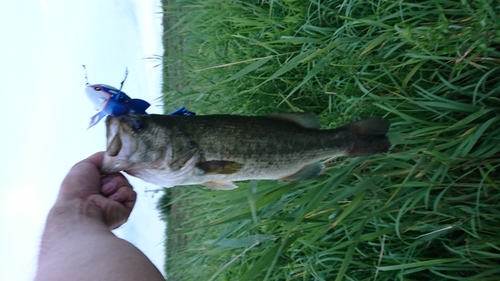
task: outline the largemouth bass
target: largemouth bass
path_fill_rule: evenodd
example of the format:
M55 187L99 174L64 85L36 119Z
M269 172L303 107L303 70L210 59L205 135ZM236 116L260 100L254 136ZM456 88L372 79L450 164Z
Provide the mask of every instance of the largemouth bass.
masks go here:
M276 115L262 116L210 115L200 116L136 115L108 116L106 120L107 134L107 148L101 169L105 173L124 171L147 182L166 187L200 184L216 189L232 189L238 187L232 182L246 180L273 180L296 181L311 179L320 174L325 168L321 160L342 156L365 156L387 151L391 145L386 135L390 126L389 120L377 118L366 119L329 130L320 130L321 125L319 120L315 115L307 113L285 113Z

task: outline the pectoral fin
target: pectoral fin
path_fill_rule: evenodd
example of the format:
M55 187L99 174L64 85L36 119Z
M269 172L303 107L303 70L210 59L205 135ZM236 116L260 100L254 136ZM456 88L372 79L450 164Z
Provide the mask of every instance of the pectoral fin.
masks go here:
M314 178L319 175L323 171L324 167L325 167L323 163L319 162L317 162L305 166L301 169L295 173L285 177L280 180L289 181L299 181L306 180Z
M204 174L233 174L239 171L240 171L243 166L243 164L235 162L229 161L221 161L216 160L212 161L206 161L198 163L196 167L204 172Z
M239 187L232 182L224 181L209 181L202 184L214 190L230 190Z

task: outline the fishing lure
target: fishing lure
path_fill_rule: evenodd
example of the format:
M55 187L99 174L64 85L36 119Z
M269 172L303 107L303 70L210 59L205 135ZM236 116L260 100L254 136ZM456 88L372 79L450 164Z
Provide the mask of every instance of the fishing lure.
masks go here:
M89 128L95 125L103 118L108 115L117 116L128 114L147 114L146 109L150 107L149 103L141 99L134 99L130 97L122 91L123 85L128 75L128 69L126 69L125 77L121 83L119 89L105 84L89 84L85 66L84 64L83 67L85 72L86 88L85 89L87 96L94 105L98 113L91 117ZM181 115L188 116L197 115L193 112L189 111L183 106L168 115Z

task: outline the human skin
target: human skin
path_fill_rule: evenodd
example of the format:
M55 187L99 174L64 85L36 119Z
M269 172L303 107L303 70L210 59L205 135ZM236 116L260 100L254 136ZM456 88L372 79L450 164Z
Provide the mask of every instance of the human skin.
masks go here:
M126 222L136 201L136 194L127 180L122 174L118 173L107 175L101 175L99 170L103 157L103 152L99 152L74 165L63 181L57 200L48 215L39 253L36 281L51 280L165 280L159 271L141 251L128 242L115 236L111 231Z

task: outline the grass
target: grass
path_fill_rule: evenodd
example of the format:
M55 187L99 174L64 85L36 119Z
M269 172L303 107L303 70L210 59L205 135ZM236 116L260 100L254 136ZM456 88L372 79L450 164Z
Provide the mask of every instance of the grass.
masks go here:
M164 97L166 112L183 104L199 114L219 113L257 115L279 112L314 112L322 119L325 129L370 116L385 117L392 121L390 136L393 146L390 153L363 158L341 158L329 165L327 173L313 180L289 184L267 181L241 182L238 189L227 191L212 191L198 186L167 189L159 207L168 221L166 270L170 280L498 280L500 276L500 116L500 1L359 1L351 0L335 1L224 1L164 0Z

